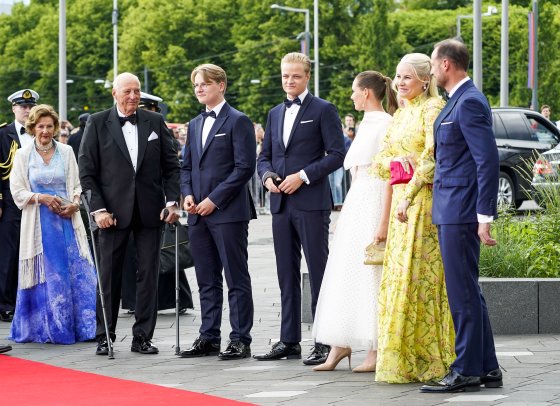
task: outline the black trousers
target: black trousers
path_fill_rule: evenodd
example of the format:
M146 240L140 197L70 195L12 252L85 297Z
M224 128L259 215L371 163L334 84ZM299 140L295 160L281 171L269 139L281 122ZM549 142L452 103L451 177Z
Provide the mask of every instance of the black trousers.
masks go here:
M151 339L155 328L157 317L157 297L161 227L147 227L143 226L139 217L137 207L135 207L131 225L125 229L108 228L99 230L100 268L99 272L102 284L110 334L114 339L120 304L123 268L129 237L133 234L138 257L138 267L136 281L136 299L135 322L132 328L133 335ZM104 337L105 333L101 303L98 295L97 306L97 323L96 338Z
M0 257L0 311L14 311L15 307L18 282L18 265L20 238L21 211L17 207L12 199L5 199L4 201L2 217L0 219L0 248L1 252Z

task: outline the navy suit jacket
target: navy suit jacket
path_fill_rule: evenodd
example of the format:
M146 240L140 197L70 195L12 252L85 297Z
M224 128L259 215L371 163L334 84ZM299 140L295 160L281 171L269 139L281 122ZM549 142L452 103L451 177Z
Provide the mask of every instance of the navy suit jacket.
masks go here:
M497 216L497 201L499 170L499 158L492 127L492 113L487 100L470 80L459 88L440 113L434 124L436 165L433 189L433 210L432 215L434 224L455 224L478 223L477 214Z
M217 207L212 214L206 217L206 221L217 224L224 223L246 221L256 217L256 213L251 196L248 183L255 171L256 161L256 143L253 125L247 116L226 103L220 111L208 135L204 148L202 146L202 132L204 120L202 114L196 117L189 123L188 130L189 134L185 145L181 175L181 191L184 196L193 195L196 204L208 197ZM198 220L199 215L188 215L188 224L195 224Z
M0 209L2 209L5 201L9 201L15 208L9 185L9 177L15 153L14 154L13 148L17 149L21 147L19 137L16 131L15 121L10 124L0 128Z
M332 198L328 178L329 174L342 166L345 154L344 140L341 123L336 107L330 103L308 93L302 103L294 123L287 145L283 141L283 125L286 107L283 103L273 108L269 113L261 152L258 159L257 169L261 179L268 172L275 172L283 179L287 176L298 172L303 169L311 184L304 184L293 194L289 196L290 203L297 209L306 211L323 210L330 210L332 206ZM272 214L280 212L282 201L288 196L282 193L271 193L270 200Z

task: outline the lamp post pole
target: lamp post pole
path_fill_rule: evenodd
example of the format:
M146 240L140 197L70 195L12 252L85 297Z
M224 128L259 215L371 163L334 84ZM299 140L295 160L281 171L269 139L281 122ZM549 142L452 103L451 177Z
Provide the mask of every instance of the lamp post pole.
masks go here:
M112 25L113 23L113 51L114 81L118 74L118 7L117 0L113 0Z
M319 98L319 9L318 4L319 0L314 0L314 95Z
M314 48L314 61L315 75L314 92L315 96L319 96L319 76L318 69L319 65L318 60L319 56L318 45L318 0L314 0ZM272 4L270 8L293 12L304 13L305 15L305 31L304 35L305 41L305 54L310 57L310 9L305 9L289 7L276 4Z
M66 5L65 0L59 0L59 109L60 120L66 120L67 116L67 89L66 78L67 74L66 55Z
M508 6L509 0L502 0L502 16L501 39L501 66L500 73L501 71L500 80L500 107L507 107L509 103L509 23Z

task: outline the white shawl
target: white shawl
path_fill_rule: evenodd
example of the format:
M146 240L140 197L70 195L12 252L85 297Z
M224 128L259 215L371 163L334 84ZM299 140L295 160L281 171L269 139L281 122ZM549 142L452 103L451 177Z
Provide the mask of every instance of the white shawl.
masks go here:
M386 132L392 120L392 116L387 113L378 111L372 111L370 112L365 112L363 119L361 122L356 135L346 155L344 162L344 168L347 169L364 165L370 165L373 155L374 157L381 148Z
M35 193L31 189L28 175L30 154L35 146L35 142L17 150L10 176L10 189L15 203L22 212L19 257L19 274L18 289L30 288L45 281L42 240L39 205L35 204L33 197ZM56 147L59 151L63 160L65 168L67 197L70 201L81 194L81 189L78 172L78 168L72 148L67 145L55 142ZM77 241L80 256L87 259L91 265L92 260L85 229L79 211L72 216L72 223Z

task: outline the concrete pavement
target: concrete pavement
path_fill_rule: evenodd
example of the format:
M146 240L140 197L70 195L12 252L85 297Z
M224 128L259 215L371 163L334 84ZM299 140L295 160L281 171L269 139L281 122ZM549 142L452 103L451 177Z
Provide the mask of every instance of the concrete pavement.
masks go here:
M345 359L334 372L314 372L298 360L261 362L251 359L236 361L221 361L214 357L191 359L180 359L175 356L175 317L173 311L165 311L160 313L153 342L161 349L158 355L142 355L130 352L132 316L121 311L118 327L114 361L94 354L95 343L82 343L70 346L30 344L14 344L14 349L7 355L87 372L188 390L263 405L408 405L444 405L448 403L470 405L528 405L535 406L560 404L560 336L550 335L516 336L496 336L496 342L499 361L506 371L504 388L483 390L477 393L436 395L418 393L419 384L393 385L374 382L374 374L354 374L349 369ZM249 266L252 278L255 309L252 350L253 354L269 351L270 344L278 340L280 325L280 300L275 268L270 216L261 216L250 224ZM187 349L198 335L199 311L195 309L180 317L180 337L181 349ZM222 349L226 346L229 329L227 301L227 289L224 288L224 308ZM302 324L303 337L302 348L306 354L311 346L311 325ZM356 348L351 365L358 365L365 358L365 350ZM0 323L0 342L7 343L9 323ZM186 270L191 288L197 289L193 268ZM193 291L194 304L198 308L198 293ZM338 213L332 213L334 222Z

